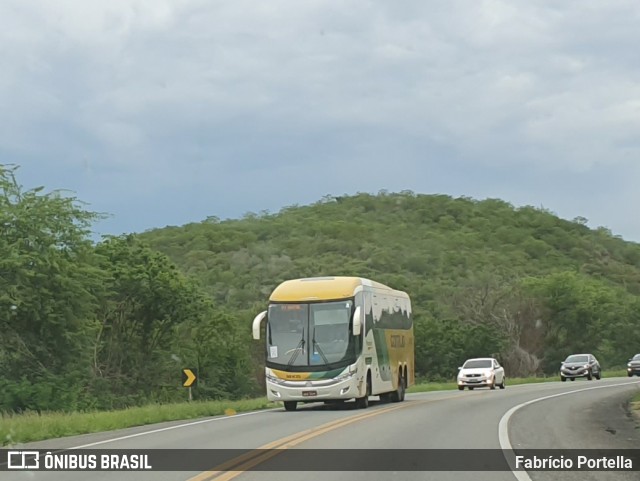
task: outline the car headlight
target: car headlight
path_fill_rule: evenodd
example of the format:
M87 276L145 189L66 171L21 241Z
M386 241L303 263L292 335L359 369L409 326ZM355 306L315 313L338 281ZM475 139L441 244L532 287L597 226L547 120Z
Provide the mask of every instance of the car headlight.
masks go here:
M630 369L632 366L629 362L627 365Z
M486 378L490 378L492 376L492 372L490 371L488 371L484 373L484 375Z

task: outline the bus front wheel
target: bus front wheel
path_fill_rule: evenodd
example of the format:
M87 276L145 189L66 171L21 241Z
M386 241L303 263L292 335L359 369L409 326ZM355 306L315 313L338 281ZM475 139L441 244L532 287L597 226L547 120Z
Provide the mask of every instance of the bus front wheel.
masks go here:
M355 399L356 407L358 409L364 409L368 408L369 404L369 397L371 394L371 383L370 374L368 374L367 377L366 391L364 397Z
M284 401L284 407L286 411L295 411L297 408L297 402L295 401Z

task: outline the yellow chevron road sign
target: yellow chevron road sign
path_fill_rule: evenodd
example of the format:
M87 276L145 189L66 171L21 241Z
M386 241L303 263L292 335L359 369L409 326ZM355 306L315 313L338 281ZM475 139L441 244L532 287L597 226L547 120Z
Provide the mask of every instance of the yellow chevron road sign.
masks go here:
M196 370L194 369L193 369L186 368L182 370L182 375L183 387L191 387L196 384L197 379L197 375L195 374Z

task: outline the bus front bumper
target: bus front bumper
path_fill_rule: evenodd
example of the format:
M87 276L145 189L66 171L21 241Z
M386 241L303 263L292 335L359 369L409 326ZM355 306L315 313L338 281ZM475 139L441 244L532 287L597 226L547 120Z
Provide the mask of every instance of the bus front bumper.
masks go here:
M318 402L334 400L346 400L360 397L363 382L352 378L334 383L330 385L318 385L311 382L296 382L276 383L267 379L266 385L267 391L267 396L270 401L287 401L310 402Z

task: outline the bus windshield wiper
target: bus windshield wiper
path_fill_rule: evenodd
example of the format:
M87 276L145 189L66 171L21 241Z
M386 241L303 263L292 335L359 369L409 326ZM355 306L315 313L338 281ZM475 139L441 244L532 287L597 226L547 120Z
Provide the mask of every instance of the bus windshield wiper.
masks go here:
M304 348L305 343L304 336L304 326L302 329L302 336L300 341L294 350L294 352L288 363L288 366L291 366L295 361L300 351L305 349Z
M328 360L324 354L319 344L316 340L315 335L315 326L313 330L312 341L312 346L315 351L317 348L317 351L321 356L325 363L325 364L329 364Z

